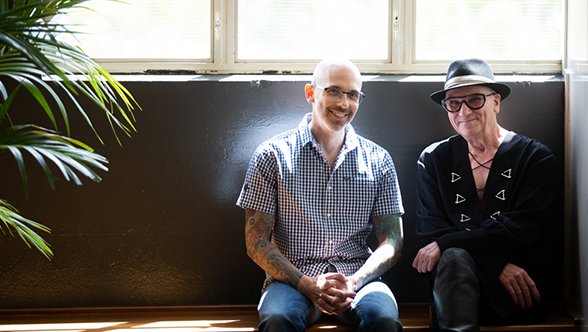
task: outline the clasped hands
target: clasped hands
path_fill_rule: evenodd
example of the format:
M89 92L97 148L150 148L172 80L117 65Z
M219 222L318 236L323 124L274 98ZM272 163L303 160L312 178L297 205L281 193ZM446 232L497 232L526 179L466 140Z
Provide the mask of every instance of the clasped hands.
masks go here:
M353 290L355 286L353 279L347 277L340 273L328 273L313 277L304 276L301 282L302 292L309 297L321 312L331 315L336 315L341 314L351 307L352 301L356 294Z

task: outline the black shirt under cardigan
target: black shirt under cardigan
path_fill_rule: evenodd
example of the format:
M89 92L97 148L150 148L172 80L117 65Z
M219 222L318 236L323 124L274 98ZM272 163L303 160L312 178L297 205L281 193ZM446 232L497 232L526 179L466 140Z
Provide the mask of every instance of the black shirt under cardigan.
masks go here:
M475 258L481 285L491 304L500 318L506 318L518 311L498 278L505 265L510 262L526 270L540 287L542 276L541 241L549 223L553 221L554 203L558 185L556 174L557 163L551 151L540 142L510 131L500 146L493 160L481 201L478 197L469 159L467 142L460 136L454 136L431 145L422 152L418 162L417 185L417 233L428 243L436 240L442 251L451 247L464 248Z

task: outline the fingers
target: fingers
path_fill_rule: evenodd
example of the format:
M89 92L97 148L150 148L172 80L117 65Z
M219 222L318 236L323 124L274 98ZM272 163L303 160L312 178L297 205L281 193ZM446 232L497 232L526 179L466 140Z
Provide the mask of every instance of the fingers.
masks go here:
M328 273L323 275L326 280L329 280L339 282L345 284L347 281L347 277L344 275L340 273Z
M347 283L345 282L331 280L327 280L324 287L321 290L321 297L326 300L330 303L335 304L339 302L344 302L348 298L353 299L356 295L355 291L347 289Z
M525 276L524 276L526 284L529 286L529 290L532 298L534 301L540 301L540 294L538 289L537 288L535 283L529 275L525 273Z
M356 294L355 292L350 290L344 289L340 289L332 287L322 292L325 296L330 296L333 300L334 301L338 299L339 300L343 300L347 298L354 298Z
M509 263L505 267L499 277L500 280L511 297L514 304L524 309L531 309L533 306L533 301L540 301L540 294L535 283L525 270Z
M331 315L335 314L334 309L334 308L327 303L321 298L319 298L315 303L316 307L322 312Z
M414 259L412 265L419 273L424 273L432 271L437 263L441 255L441 252L437 242L433 242L420 249Z
M521 282L520 278L514 276L508 280L511 286L513 293L510 297L513 297L513 302L520 307L524 309L528 308L530 304L528 302L529 296L527 296L528 292L526 292L527 288L525 283Z
M353 299L349 297L343 298L328 295L322 292L319 298L316 303L317 307L321 312L331 315L344 313L343 312L350 308Z
M426 258L421 255L421 251L419 251L415 257L415 258L412 265L419 273L423 273L427 272L426 270L427 262Z
M422 249L420 249L414 259L412 265L419 273L423 273L426 272L427 260L426 256Z
M318 309L325 313L330 315L335 314L340 314L349 308L356 294L353 290L348 290L349 279L342 274L338 273L327 273L329 274L324 274L317 277L317 286L321 290L315 303Z
M320 288L324 291L329 288L333 288L338 289L347 290L350 281L347 277L340 273L329 273L323 275L324 281L323 287Z

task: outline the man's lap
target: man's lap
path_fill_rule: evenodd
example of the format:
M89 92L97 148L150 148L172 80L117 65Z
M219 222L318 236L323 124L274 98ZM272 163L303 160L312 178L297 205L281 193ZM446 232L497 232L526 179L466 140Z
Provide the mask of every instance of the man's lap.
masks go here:
M318 308L303 294L289 285L275 281L268 285L259 303L258 308L260 319L263 320L273 315L282 315L297 320L305 321L307 327L319 320L322 314ZM375 281L368 284L358 291L356 296L352 304L352 309L347 311L342 315L331 317L345 324L353 326L358 324L363 319L368 319L372 317L388 317L398 320L398 309L396 301L393 294L387 285L380 281Z

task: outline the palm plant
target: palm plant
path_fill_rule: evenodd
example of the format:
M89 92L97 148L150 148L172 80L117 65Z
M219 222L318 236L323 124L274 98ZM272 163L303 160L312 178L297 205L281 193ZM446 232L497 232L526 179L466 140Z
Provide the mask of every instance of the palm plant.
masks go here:
M135 131L133 110L139 107L129 91L76 45L63 41L61 35L74 33L70 27L54 22L59 15L67 15L68 11L91 0L0 0L0 156L12 156L16 162L26 192L28 181L24 155L28 155L43 169L51 188L55 189L54 172L78 185L82 184L81 178L88 178L99 183L101 179L97 171L107 171L107 159L82 142L70 137L69 112L78 112L99 140L103 143L92 122L89 110L80 103L82 97L91 101L90 105L106 118L115 137L120 144L118 132L128 135ZM0 198L0 228L4 234L18 235L26 245L39 251L48 258L54 256L50 246L37 232L50 232L50 228L21 215L17 209L6 200ZM38 125L14 123L10 115L20 110L13 106L16 96L26 91L35 99L39 111L49 118L52 128L46 128Z

